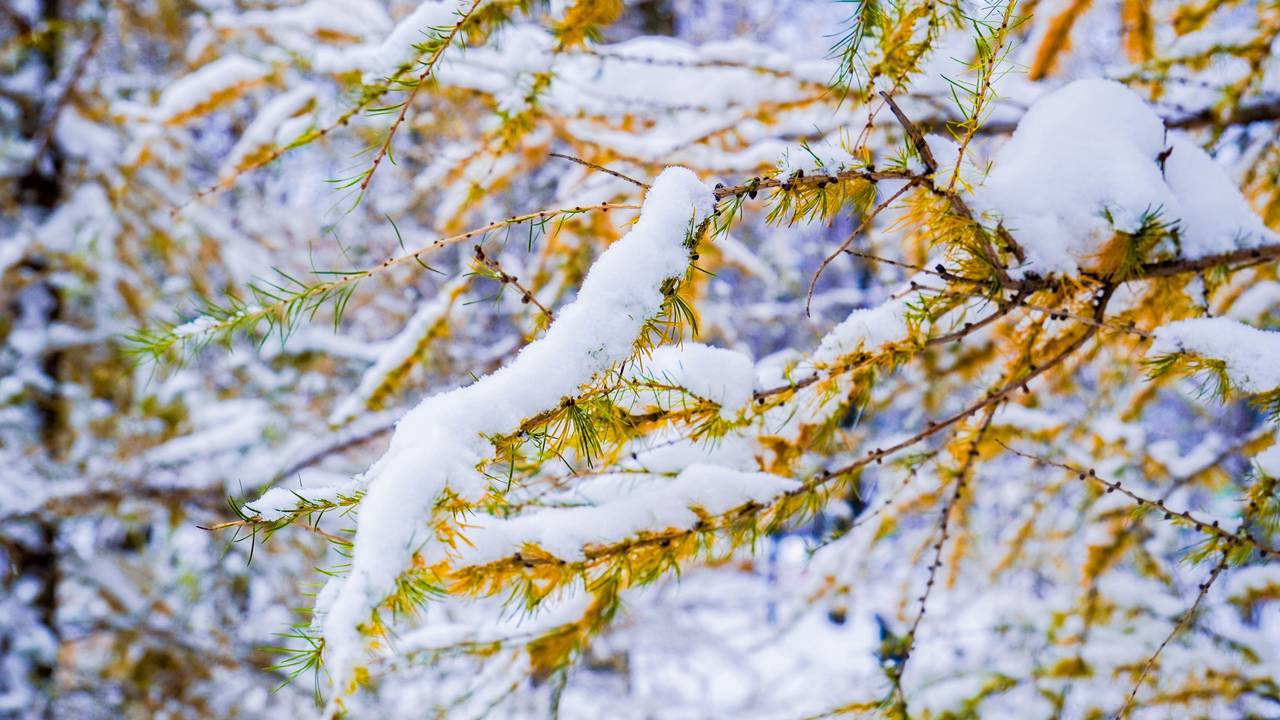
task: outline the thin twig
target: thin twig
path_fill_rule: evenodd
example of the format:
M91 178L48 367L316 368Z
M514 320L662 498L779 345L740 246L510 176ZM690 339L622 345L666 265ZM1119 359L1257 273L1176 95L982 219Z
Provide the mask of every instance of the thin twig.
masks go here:
M337 277L308 287L305 292L309 296L316 296L356 284L394 267L415 263L425 266L423 256L478 237L481 241L490 232L522 223L544 221L556 216L577 214L596 210L606 212L612 209L639 209L639 205L623 203L600 203L593 205L541 211L513 216L458 234L438 239L405 254L391 257L376 265L357 271L339 273ZM254 321L272 315L291 302L291 298L284 298L259 307L244 316L218 322L207 327L203 332L207 334L224 330L234 322Z
M991 424L995 414L995 406L989 406L984 418L969 444L969 448L961 467L956 474L955 487L951 498L944 506L940 514L939 532L940 536L934 546L933 560L929 566L925 589L918 598L919 610L905 636L901 662L894 670L895 691L901 704L905 705L906 700L901 688L901 679L914 648L916 635L926 613L927 603L935 585L938 570L942 565L942 557L943 549L950 535L951 516L954 509L959 503L966 488L970 474L979 455L978 446Z
M494 273L499 281L504 284L509 284L517 289L521 294L521 302L527 304L532 304L540 310L546 317L549 322L554 319L553 312L537 299L532 290L521 284L518 277L508 273L502 268L497 259L487 255L479 244L474 246L475 259Z
M585 167L605 173L635 185L644 189L648 189L650 185L642 181L630 177L622 173L596 163L572 156L560 153L552 152L548 156L567 160L585 166Z
M888 92L881 91L880 94L912 143L926 168L930 176L938 171L938 164L924 136L915 124L907 117Z
M714 191L715 199L720 200L730 197L746 195L762 190L782 187L791 188L803 188L826 185L836 182L858 179L873 183L886 180L908 181L917 179L924 180L920 175L906 171L892 170L844 170L840 172L807 174L801 177L794 176L786 179L771 177L754 177L739 183L727 186L717 186Z
M908 191L917 185L919 179L911 179L889 197L879 204L869 213L864 216L858 225L838 248L827 256L822 262L810 282L806 297L805 312L806 316L810 316L811 302L819 279L826 268L838 257L845 252L857 237L891 204Z
M1178 517L1191 524L1202 533L1220 538L1230 544L1242 544L1253 548L1263 555L1280 557L1280 549L1270 547L1257 542L1249 533L1239 534L1221 528L1219 520L1204 521L1194 516L1188 511L1177 512L1169 509L1163 499L1154 500L1137 494L1127 488L1119 481L1110 481L1098 476L1095 470L1083 468L1022 451L1005 445L1010 452L1038 463L1063 469L1076 474L1080 480L1091 480L1105 487L1108 493L1117 492L1129 498L1139 505L1152 507L1164 513L1165 519Z
M253 528L258 525L267 523L259 518L251 518L232 521L228 521L217 523L207 526L197 525L197 529L214 532L230 528ZM352 545L352 539L326 531L310 523L301 523L305 529L336 544L347 546Z
M1228 564L1229 551L1224 550L1221 559L1211 572L1207 580L1200 585L1198 594L1193 604L1181 617L1178 622L1144 664L1124 703L1116 716L1116 720L1123 720L1129 713L1144 680L1154 666L1159 656L1175 637L1187 627L1195 616L1212 586L1226 568Z
M476 9L484 0L472 0L470 7L460 15L459 20L441 40L439 46L433 51L402 104L399 112L389 129L385 138L374 157L371 165L359 185L360 193L366 191L383 158L388 155L392 141L397 131L406 119L408 111L422 86L432 74L444 52L453 42Z
M956 185L960 177L963 160L981 122L985 107L990 98L995 65L1003 50L1007 37L1011 19L1016 0L1007 0L1001 24L995 34L996 42L987 47L985 59L979 71L981 78L975 97L971 118L966 119L964 134L959 145L955 164L947 188L947 193L954 193Z
M937 174L939 167L923 134L901 109L890 94L882 91L881 95L913 144L927 169L927 175L933 178ZM931 182L931 186L946 199L955 213L976 225L975 215L961 196L953 188L941 189ZM997 256L985 232L979 228L976 237L982 246L982 250L990 260L1002 282L1009 279L1005 268L997 262ZM1016 242L1008 233L1002 233L1001 238L1021 261L1021 254Z
M1064 310L1027 303L1020 295L1015 295L1008 303L1040 314L1049 315L1051 319L1071 319L1082 323L1117 332L1135 335L1146 340L1152 340L1155 336L1151 333L1139 329L1131 323L1124 325L1119 325L1098 321L1092 317ZM944 289L925 286L911 288L920 292L930 292L942 297L985 299L991 299L988 294L969 291Z

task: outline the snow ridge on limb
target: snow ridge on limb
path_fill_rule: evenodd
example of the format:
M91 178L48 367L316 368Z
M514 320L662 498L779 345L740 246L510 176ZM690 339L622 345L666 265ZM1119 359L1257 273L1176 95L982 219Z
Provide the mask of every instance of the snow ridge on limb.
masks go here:
M713 212L713 193L687 169L674 167L662 172L647 195L638 220L630 232L601 255L586 277L576 300L563 309L544 337L530 344L508 365L470 386L426 398L400 421L386 453L362 478L368 492L362 500L349 573L331 581L318 603L316 621L322 624L335 700L349 688L359 661L365 627L376 608L394 591L396 580L419 552L428 566L445 558L448 548L433 542L426 520L446 490L463 499L478 499L488 491L488 480L477 468L492 452L487 437L515 431L524 419L555 406L598 375L630 357L646 322L661 310L668 281L683 275L688 265L689 232Z

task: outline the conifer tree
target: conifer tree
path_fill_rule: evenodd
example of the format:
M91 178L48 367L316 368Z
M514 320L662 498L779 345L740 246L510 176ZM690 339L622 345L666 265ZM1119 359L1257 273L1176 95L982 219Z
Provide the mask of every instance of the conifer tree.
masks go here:
M31 0L0 8L0 462L0 717L829 717L1260 718L1280 715L1280 61L1280 7L1266 0L722 2L718 0L324 0L119 3Z

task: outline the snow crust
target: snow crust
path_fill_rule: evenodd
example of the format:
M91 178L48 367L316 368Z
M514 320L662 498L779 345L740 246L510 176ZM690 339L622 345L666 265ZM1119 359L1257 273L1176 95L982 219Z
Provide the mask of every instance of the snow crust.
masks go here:
M823 364L835 362L844 356L859 350L869 350L893 342L904 340L909 331L905 318L909 300L905 293L900 297L892 298L874 307L854 309L844 320L823 337L812 358L815 363ZM922 283L927 282L928 276L922 274L913 279Z

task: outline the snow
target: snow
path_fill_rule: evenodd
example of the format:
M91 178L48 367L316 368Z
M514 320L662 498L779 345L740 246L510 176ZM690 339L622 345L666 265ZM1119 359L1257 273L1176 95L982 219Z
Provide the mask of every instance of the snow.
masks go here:
M1226 315L1232 319L1244 322L1255 322L1260 319L1268 317L1273 309L1280 305L1280 282L1263 280L1250 285L1232 304Z
M750 402L754 388L755 366L749 357L736 351L694 343L685 343L679 346L666 346L658 348L643 363L644 375L661 383L682 387L698 397L709 400L720 406L721 416L727 419L733 417ZM648 394L642 390L638 393L642 399Z
M1226 371L1233 384L1245 393L1263 393L1280 387L1280 332L1260 330L1231 319L1218 317L1214 318L1196 318L1172 322L1156 329L1154 341L1148 351L1149 357L1172 353L1188 353L1223 361L1226 365Z
M813 353L812 360L819 364L829 364L860 350L871 351L888 343L900 341L908 336L908 327L905 317L910 299L905 293L900 297L893 298L873 307L855 309L823 338L817 350ZM914 280L918 282L926 282L929 276L919 275Z
M952 178L956 173L957 161L960 161L960 170L956 188L974 187L982 183L985 173L977 161L973 146L967 147L962 160L960 153L960 145L953 139L935 134L926 134L925 139L937 164L937 171L933 177L934 188L947 191L950 187Z
M248 447L260 440L267 423L267 417L262 403L246 401L229 402L203 413L195 418L199 426L197 432L172 439L148 451L145 457L148 462L158 466L169 464L179 465L194 458L208 457L228 450Z
M180 121L183 117L221 94L262 81L272 73L268 66L240 55L229 55L208 63L192 73L174 82L162 93L154 112L155 118L163 122L172 123Z
M2 274L22 259L26 252L29 241L26 237L6 237L0 244L0 274Z
M36 232L40 245L47 249L60 252L75 250L84 250L92 246L94 242L105 243L118 229L111 210L111 201L107 191L102 185L91 182L77 186L74 196L61 204L45 221Z
M175 337L182 338L197 336L208 332L218 324L216 320L207 316L198 316L173 328L172 333Z
M712 464L721 467L743 470L755 469L757 464L755 457L756 446L752 441L740 435L731 433L712 442L694 441L669 430L633 442L628 450L636 456L624 462L623 467L630 469L639 469L649 472L673 475L692 464Z
M1280 438L1276 443L1254 456L1253 461L1258 467L1267 477L1280 479Z
M279 7L268 10L251 10L239 12L219 11L214 14L213 22L217 27L263 29L277 31L295 31L311 36L323 33L340 33L347 36L363 37L370 34L386 32L391 27L391 21L382 7L369 0L311 0L297 5ZM314 38L308 37L310 44L315 45Z
M461 2L444 0L428 0L419 3L411 13L398 22L380 43L367 43L336 51L323 47L315 60L320 71L336 73L356 70L363 71L370 80L393 77L401 68L412 63L420 54L414 46L421 44L437 29L451 27L459 21L458 11L463 7Z
M1203 150L1178 133L1167 133L1161 120L1134 92L1113 80L1077 80L1037 101L1020 121L1012 138L996 154L992 173L976 194L976 206L1002 221L1027 251L1027 261L1015 274L1071 274L1095 267L1095 260L1117 231L1135 231L1147 213L1158 212L1162 221L1178 221L1182 256L1193 258L1276 241L1277 236L1263 225L1222 169ZM1159 157L1170 148L1162 172Z
M227 325L237 319L253 315L262 311L261 307L257 305L249 305L238 310L226 319L215 318L207 315L201 315L174 327L171 332L173 336L183 339L201 336Z
M1235 569L1225 577L1225 594L1230 597L1237 598L1244 598L1252 592L1261 593L1270 589L1280 589L1280 567L1272 565L1255 565Z
M1151 458L1160 463L1174 479L1187 478L1212 466L1223 450L1225 444L1223 438L1215 433L1209 433L1197 444L1184 453L1180 451L1177 440L1169 439L1152 442L1147 449Z
M760 278L771 285L776 285L779 281L778 273L772 266L761 258L750 248L730 232L724 234L717 238L716 247L721 253L727 263L755 276Z
M849 22L849 7L814 0L669 2L676 35L561 50L546 27L572 0L450 46L397 133L395 160L354 209L328 180L357 176L395 115L351 111L365 80L422 68L412 47L431 24L452 25L462 1L304 0L242 3L216 0L158 23L82 16L66 27L53 78L38 53L10 53L1 75L0 174L26 176L40 138L61 152L58 207L17 191L0 226L0 266L13 322L0 324L0 567L0 707L55 717L127 716L161 697L168 715L315 717L309 673L273 693L259 653L314 600L329 659L318 679L366 664L371 682L341 700L348 717L541 717L557 706L562 718L804 717L888 694L875 616L900 633L915 613L948 484L980 413L852 476L867 507L837 492L783 528L736 550L717 532L713 563L696 558L625 592L618 616L591 634L565 684L535 674L533 636L581 618L598 599L583 584L614 565L566 581L532 613L506 601L510 574L474 567L498 594L433 597L412 613L386 613L385 636L359 628L394 573L420 560L454 567L541 546L567 558L662 527L688 530L698 513L773 498L821 470L847 466L964 408L1084 328L1020 309L953 344L917 344L997 309L969 305L930 328L909 323L904 268L846 257L828 269L807 318L803 293L815 267L857 220L769 225L773 193L764 191L702 256L684 295L699 312L700 340L639 354L625 337L589 359L600 325L629 321L600 290L576 332L517 360L523 380L490 377L461 392L546 331L514 293L481 303L495 285L481 280L454 304L426 374L395 384L439 312L446 282L411 267L362 282L336 333L319 315L280 343L223 331L218 311L185 327L187 365L131 368L117 338L202 296L217 303L271 266L294 275L372 266L401 252L384 219L394 217L409 246L520 213L641 198L634 185L546 155L566 151L652 183L661 167L684 163L710 184L817 169L805 141L828 169L850 165L867 107L824 90L839 59L819 59ZM959 562L935 584L902 689L918 715L1110 717L1128 691L1120 661L1145 661L1191 604L1213 561L1185 561L1202 534L1153 512L1134 524L1132 500L1052 468L984 452L943 560ZM1115 234L1102 209L1133 219L1154 201L1182 236L1153 250L1151 261L1250 246L1270 236L1231 185L1244 186L1259 209L1270 199L1274 121L1167 133L1149 120L1235 104L1221 88L1246 76L1248 63L1216 56L1211 63L1129 83L1152 107L1099 93L1071 119L1030 116L1020 134L1051 123L1005 199L1045 202L1009 224L1041 221L1056 237L1027 237L1034 259L1014 274L1092 268L1095 247ZM1093 469L1140 494L1233 528L1247 504L1238 491L1280 470L1276 448L1190 476L1231 448L1257 449L1271 439L1245 399L1218 406L1192 393L1153 393L1141 379L1143 353L1109 352L1110 332L1079 367L1033 383L997 409L988 441ZM690 437L717 409L673 422L648 422L589 464L575 454L522 465L504 500L476 471L506 469L484 437L542 404L603 387L620 409L644 413L701 404L679 391L611 390L643 378L679 384L721 406L711 433ZM1179 696L1181 682L1213 668L1264 686L1280 666L1280 602L1227 603L1233 590L1275 586L1276 570L1256 560L1225 572L1201 607L1204 632L1183 632L1166 648L1138 700ZM524 226L477 240L561 315L577 295L592 260L627 232L637 212L620 208L550 220L525 245ZM1271 260L1184 289L1195 302L1143 307L1190 276L1125 283L1109 307L1151 326L1204 312L1277 331L1280 288ZM990 119L1008 128L1071 78L1138 73L1114 46L1123 17L1094 2L1054 75L1043 83L1004 74ZM972 29L950 30L897 96L907 115L944 136L953 113L946 77L971 77ZM857 240L866 251L927 268L957 250L894 207ZM1216 28L1176 40L1159 28L1160 51L1252 36L1260 4L1238 3L1208 19ZM197 529L235 518L222 499L273 486L246 509L264 524L293 522L263 545ZM1138 717L1269 715L1266 698L1244 696L1138 708ZM45 708L31 662L71 657L77 689ZM868 161L895 163L903 144L901 126L883 109L868 130ZM983 131L968 149L961 179L979 188L1008 134ZM1099 584L1080 582L1088 550L1124 540L1136 543ZM315 581L348 572L348 551L307 529L346 536L358 521L356 569L314 598ZM890 346L913 358L871 374L844 370L857 352L885 353ZM1280 88L1280 66L1269 57L1241 102L1264 103ZM331 124L322 138L251 174L233 170ZM230 56L271 69L245 86L210 62ZM1049 678L1041 671L1082 653L1097 664L1088 678ZM926 135L946 184L958 147L948 137ZM57 614L47 618L42 547L55 559ZM451 524L476 545L444 548L432 526ZM1079 169L1037 162L1073 153L1102 158ZM1164 185L1144 194L1125 184L1153 167ZM629 259L605 288L645 283ZM77 73L85 35L101 25L102 44ZM436 506L446 487L468 501L455 517ZM755 404L751 390L819 380ZM373 470L403 413L429 395ZM458 246L431 263L451 271L470 254ZM171 123L155 110L173 82L168 97L182 110ZM1018 684L973 699L1000 672ZM298 509L340 500L343 510L297 517ZM38 0L17 0L18 13L40 21ZM1069 307L1078 285L1068 277L1055 296ZM1075 0L1037 5L1046 21ZM1259 344L1222 341L1244 360ZM397 87L372 103L395 106L406 94ZM627 21L605 37L631 37L640 27ZM528 125L503 125L537 101ZM216 333L233 347L194 349ZM1002 211L971 199L987 223ZM554 75L532 100L534 74ZM1064 691L1060 709L1039 695ZM157 657L173 672L145 672Z
M232 175L244 161L256 152L274 145L287 145L293 138L283 134L281 130L291 118L306 109L315 99L316 89L313 85L304 83L286 92L267 103L246 129L224 161L220 175L226 177Z
M510 556L527 545L535 545L558 558L568 561L582 561L585 547L620 542L643 531L688 530L701 520L695 508L713 516L720 515L751 501L765 503L798 485L796 481L761 472L744 472L706 464L692 464L669 482L652 484L616 500L594 507L551 509L506 520L484 518L469 521L466 536L471 546L462 551L457 566L462 567L486 564Z
M875 305L853 309L847 317L824 335L816 348L807 357L789 350L763 359L757 368L758 385L766 388L777 387L818 374L822 376L857 352L875 353L884 349L886 345L908 341L911 336L911 328L906 317L917 289L937 286L939 281L926 273L918 273L895 294ZM826 402L833 392L822 383L814 383L800 389L793 407L785 404L770 408L765 415L765 424L769 432L797 439L804 427L818 425L839 409L836 404ZM838 395L851 389L849 373L838 372L830 374L839 389L833 394Z
M1164 177L1177 201L1176 208L1183 240L1183 254L1187 257L1199 257L1278 242L1280 236L1265 226L1261 218L1255 213L1220 163L1214 161L1204 150L1180 133L1171 133L1171 153L1165 161Z
M59 146L69 155L81 158L89 165L99 170L109 167L116 159L120 149L121 139L118 134L86 118L73 107L65 110L58 118L54 135Z
M401 367L419 351L428 334L445 317L456 301L459 294L469 282L469 278L461 277L449 282L439 289L434 297L422 304L397 335L388 342L372 366L366 370L354 392L341 400L335 407L329 418L330 425L338 425L350 421L366 408L376 392L391 372Z
M474 622L435 622L416 629L400 638L396 650L401 654L431 652L450 648L461 643L501 642L513 636L535 637L563 625L579 620L589 610L592 596L589 592L578 590L540 603L537 614L531 617L517 615L498 618L486 625L479 625Z
M847 149L829 140L806 145L802 148L790 149L783 153L778 163L778 177L786 177L798 171L827 174L836 173L858 165L857 161Z
M327 652L336 687L343 687L356 664L360 638L358 627L392 590L394 580L409 564L411 554L430 540L425 522L445 487L468 499L484 494L488 481L477 469L490 451L485 436L513 432L525 418L552 407L609 368L629 357L644 323L661 309L663 281L684 274L689 258L684 242L689 229L712 211L713 193L688 170L674 167L664 170L647 193L639 219L625 237L608 248L597 260L582 283L577 299L562 310L544 337L525 347L513 362L472 385L425 399L399 422L387 453L364 474L368 489L362 503L349 573L335 584L323 622Z
M274 522L290 515L307 506L336 502L345 497L353 497L364 488L361 483L349 480L347 483L310 488L273 487L269 489L251 503L246 503L245 508L255 514L265 522Z
M1063 425L1068 419L1043 410L1031 408L1011 402L1001 404L995 412L993 418L993 423L1021 429L1032 433L1048 431Z

